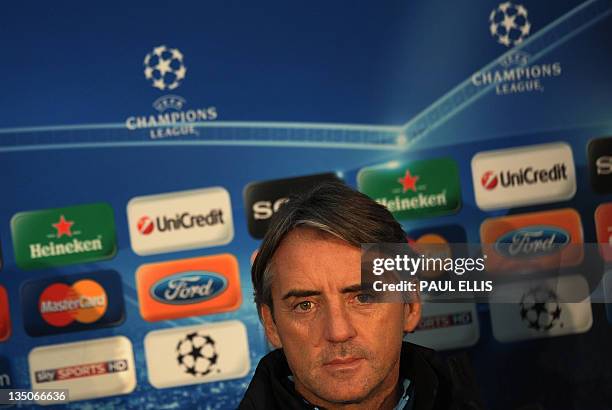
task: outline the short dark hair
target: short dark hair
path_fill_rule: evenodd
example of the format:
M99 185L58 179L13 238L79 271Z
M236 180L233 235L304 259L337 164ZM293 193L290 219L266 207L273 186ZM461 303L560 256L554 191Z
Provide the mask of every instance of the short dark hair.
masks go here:
M379 204L367 196L355 190L339 180L324 182L306 192L291 197L272 218L251 269L255 303L261 318L261 305L268 305L272 310L271 283L272 276L271 267L273 257L285 236L296 227L306 226L321 230L335 236L356 247L360 247L362 243L406 243L406 235L402 228L385 206Z

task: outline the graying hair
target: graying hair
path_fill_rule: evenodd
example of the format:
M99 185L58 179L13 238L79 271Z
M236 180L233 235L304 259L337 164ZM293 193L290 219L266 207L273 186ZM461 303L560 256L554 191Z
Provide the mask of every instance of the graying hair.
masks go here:
M362 243L406 243L406 236L400 225L386 208L360 192L354 190L340 181L327 181L306 192L291 197L272 218L270 225L253 263L251 273L254 290L254 299L261 318L261 307L266 304L273 312L273 307L271 289L274 275L272 265L274 254L287 234L297 227L306 226L328 233L355 247L360 247Z

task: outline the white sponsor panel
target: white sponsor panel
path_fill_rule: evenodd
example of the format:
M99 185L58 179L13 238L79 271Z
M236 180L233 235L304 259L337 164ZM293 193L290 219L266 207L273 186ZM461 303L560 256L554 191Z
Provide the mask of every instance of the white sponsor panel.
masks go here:
M129 339L123 336L107 338L33 348L28 357L31 385L33 389L69 389L69 401L76 401L131 393L136 388L136 377L132 345ZM53 404L53 401L38 401L43 405Z
M482 152L476 154L471 160L472 176L476 203L480 209L489 210L539 204L561 201L572 198L576 191L576 180L575 169L571 147L565 143L554 143Z
M233 320L208 324L173 328L149 332L146 336L144 342L148 377L151 384L158 389L224 380L241 378L247 375L250 369L250 359L246 327L241 321Z
M208 188L147 196L137 197L130 200L127 206L127 210L131 244L133 251L139 255L146 255L215 246L227 244L233 239L234 231L231 203L228 191L221 187Z
M414 332L406 335L405 340L410 342L437 350L444 350L455 349L472 346L478 341L480 336L479 325L475 303L423 303L422 317L419 326Z
M588 285L585 279L579 275L540 280L523 281L497 286L491 300L507 300L511 297L520 298L520 303L491 303L490 307L493 335L499 342L510 342L583 333L591 328L593 319ZM573 302L560 302L564 300Z

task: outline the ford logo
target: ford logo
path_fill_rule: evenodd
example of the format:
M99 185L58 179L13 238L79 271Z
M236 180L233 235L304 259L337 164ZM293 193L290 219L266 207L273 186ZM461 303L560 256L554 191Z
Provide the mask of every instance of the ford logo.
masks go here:
M537 257L553 253L565 247L570 241L570 236L568 232L558 227L550 226L531 226L511 231L498 238L495 244L495 250L506 257L520 258Z
M185 304L193 304L214 298L223 292L227 287L227 279L220 275L212 272L200 271L188 271L182 273L173 275L158 281L152 286L150 292L152 297L160 303L178 305Z

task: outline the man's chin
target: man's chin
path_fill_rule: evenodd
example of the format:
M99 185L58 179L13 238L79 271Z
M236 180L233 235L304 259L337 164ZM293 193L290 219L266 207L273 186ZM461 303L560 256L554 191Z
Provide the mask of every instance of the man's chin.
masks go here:
M354 363L349 366L323 366L319 374L316 378L316 383L319 388L317 394L320 397L330 402L339 403L359 402L369 395L370 381L372 374L365 360L360 360L360 363Z

